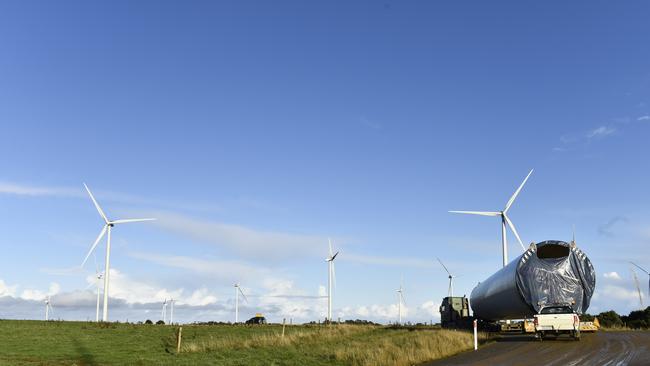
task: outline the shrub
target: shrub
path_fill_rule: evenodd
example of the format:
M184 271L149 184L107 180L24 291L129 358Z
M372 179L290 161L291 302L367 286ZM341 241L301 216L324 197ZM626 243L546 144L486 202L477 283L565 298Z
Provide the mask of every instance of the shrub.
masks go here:
M598 317L601 326L609 328L616 327L623 327L623 322L620 316L614 311L610 309L610 311L600 313L597 317Z
M145 322L145 324L153 324L153 322L149 319L148 318Z

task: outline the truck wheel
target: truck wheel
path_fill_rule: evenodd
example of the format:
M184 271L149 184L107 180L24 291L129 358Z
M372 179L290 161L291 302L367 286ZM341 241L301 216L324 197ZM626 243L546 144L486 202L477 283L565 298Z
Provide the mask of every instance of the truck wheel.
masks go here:
M574 331L574 339L575 341L579 341L580 339L580 332L578 331Z

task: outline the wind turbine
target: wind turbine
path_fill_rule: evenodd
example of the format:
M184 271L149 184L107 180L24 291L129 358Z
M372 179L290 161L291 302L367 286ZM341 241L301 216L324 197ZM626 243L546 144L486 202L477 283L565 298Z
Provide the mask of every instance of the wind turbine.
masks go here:
M401 326L402 322L402 304L403 302L405 306L406 305L404 299L403 292L403 278L401 279L399 289L397 290L398 296L398 318L399 320L398 322Z
M633 262L629 262L641 270L649 276L648 289L648 295L650 299L650 273L646 270L637 264Z
M643 310L644 307L643 304L642 294L640 288L638 279L636 273L632 267L631 269L635 283L636 288L638 293L640 305L640 310Z
M96 259L96 257L93 253L95 264L96 270L95 274L96 280L96 322L99 322L100 296L100 290L101 280L103 276L103 275L99 270Z
M234 286L236 294L235 314L235 323L239 323L238 318L239 310L238 312L239 302L239 296L240 292L246 302L248 302L247 298L241 289L240 284L235 282Z
M167 299L165 299L162 306L161 316L164 323L167 324L166 320L167 310Z
M502 236L502 246L503 266L505 267L508 263L507 239L506 234L506 224L509 226L524 251L526 250L518 234L512 221L508 218L507 213L516 198L533 171L532 168L531 170L518 188L508 201L505 207L502 211L493 211L489 212L481 211L448 211L452 213L457 213L478 215L487 216L500 216L501 220Z
M447 268L439 258L437 258L437 259L448 274L449 282L448 293L448 297L453 297L453 278L459 277L451 274Z
M129 219L109 220L104 212L95 199L87 185L84 182L84 186L88 193L102 219L104 220L105 224L93 245L90 249L81 266L85 264L89 257L93 252L105 234L107 234L107 239L104 278L103 314L102 319L104 322L108 321L108 302L109 294L110 272L110 258L111 236L112 228L117 224L136 222L149 221L155 220L154 218L138 219Z
M45 313L45 321L49 321L49 315L50 311L53 311L53 307L51 305L50 296L48 295L45 301L45 308L46 306Z
M173 325L173 320L174 308L174 304L175 300L173 298L169 300L170 304L170 324Z
M328 266L328 309L327 318L330 323L332 322L332 283L336 281L335 274L334 261L339 252L333 253L331 241L328 237L329 251L329 255L326 259Z

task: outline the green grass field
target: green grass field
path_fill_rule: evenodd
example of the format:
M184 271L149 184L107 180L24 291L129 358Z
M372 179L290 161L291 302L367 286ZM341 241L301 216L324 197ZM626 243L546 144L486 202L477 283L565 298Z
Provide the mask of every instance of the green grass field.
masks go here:
M287 326L285 336L281 337L282 325L248 326L215 325L211 326L183 325L181 352L176 353L176 326L119 324L113 323L102 324L82 322L55 322L0 320L0 365L226 365L411 365L451 355L472 348L472 338L471 333L428 328L414 329L392 329L387 327L358 325L308 326Z

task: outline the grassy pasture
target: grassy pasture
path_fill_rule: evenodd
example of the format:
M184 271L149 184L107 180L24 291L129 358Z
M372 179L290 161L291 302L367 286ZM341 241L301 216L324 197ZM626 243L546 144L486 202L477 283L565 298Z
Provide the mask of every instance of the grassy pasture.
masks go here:
M0 365L379 365L410 365L444 357L472 348L472 338L471 333L427 328L411 329L361 325L307 326L287 326L285 336L281 337L282 325L252 326L231 326L223 325L201 326L184 325L181 352L176 354L176 326L118 324L114 323L102 324L82 322L55 322L0 320Z

